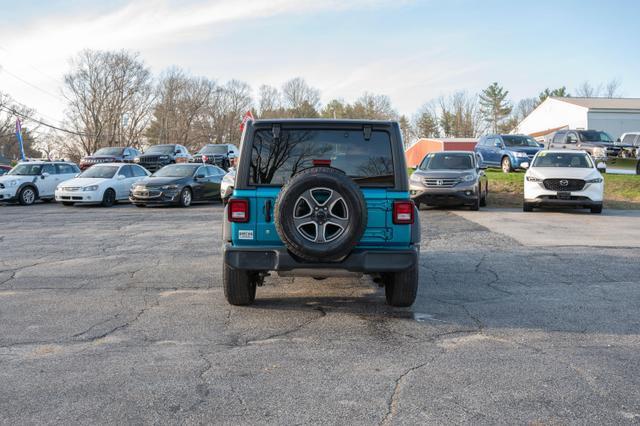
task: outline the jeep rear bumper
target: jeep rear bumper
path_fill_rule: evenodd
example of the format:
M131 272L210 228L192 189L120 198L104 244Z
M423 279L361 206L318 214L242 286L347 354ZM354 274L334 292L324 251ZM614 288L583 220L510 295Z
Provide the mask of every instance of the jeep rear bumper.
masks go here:
M403 271L416 265L418 261L419 249L415 246L409 249L395 250L355 249L345 258L341 261L335 262L319 263L304 261L291 255L286 248L275 247L269 248L234 247L226 243L224 247L224 260L226 264L235 269L259 271L290 271L298 269L337 269L352 272L372 273L381 272L392 272Z

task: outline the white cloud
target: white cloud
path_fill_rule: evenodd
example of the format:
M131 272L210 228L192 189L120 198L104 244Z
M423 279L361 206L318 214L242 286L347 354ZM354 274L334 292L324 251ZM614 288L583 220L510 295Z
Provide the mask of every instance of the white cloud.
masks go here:
M141 51L161 48L174 49L184 42L211 38L220 27L248 20L256 20L288 14L309 14L324 11L379 7L388 4L398 5L398 0L352 0L348 2L337 0L316 1L312 0L223 0L193 3L172 3L167 0L138 0L105 13L89 12L79 12L69 15L50 14L30 22L17 22L14 27L0 26L0 62L8 70L48 92L59 93L62 76L67 69L69 58L82 49L128 49ZM63 103L48 95L15 79L0 70L0 86L22 102L33 106L49 117L61 118Z

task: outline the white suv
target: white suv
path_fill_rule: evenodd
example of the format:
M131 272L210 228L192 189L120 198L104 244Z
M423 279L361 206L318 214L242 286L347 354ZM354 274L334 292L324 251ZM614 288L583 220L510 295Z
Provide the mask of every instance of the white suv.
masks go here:
M536 154L530 165L526 165L527 170L525 174L523 210L527 212L533 211L533 207L576 207L589 208L592 213L601 213L603 204L604 188L604 180L599 171L606 167L602 162L596 166L591 156L586 151L560 150L544 150Z
M73 177L80 172L79 168L75 164L64 162L35 161L33 162L21 162L5 175L0 176L0 202L18 202L22 205L31 205L38 199L45 201L52 201L54 198L54 193L58 184Z

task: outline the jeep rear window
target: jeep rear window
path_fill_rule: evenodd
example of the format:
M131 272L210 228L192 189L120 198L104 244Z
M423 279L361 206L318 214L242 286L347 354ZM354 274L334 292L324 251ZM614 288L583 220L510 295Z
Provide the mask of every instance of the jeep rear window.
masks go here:
M271 128L256 131L252 147L249 182L254 185L282 185L298 172L314 166L314 160L329 160L331 167L339 169L352 178L361 186L391 187L395 184L390 134L383 131L372 131L369 140L365 139L363 130L286 129L282 129L279 138L274 138Z

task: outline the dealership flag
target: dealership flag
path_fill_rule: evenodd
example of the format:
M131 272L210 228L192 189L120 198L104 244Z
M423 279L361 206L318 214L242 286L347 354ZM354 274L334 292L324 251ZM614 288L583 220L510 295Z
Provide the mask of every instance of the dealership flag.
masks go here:
M24 152L23 141L21 125L19 118L17 118L16 121L16 136L18 140L20 149L21 158L23 161L26 160Z
M250 110L243 116L243 118L240 127L241 132L244 128L245 124L249 121L253 121L254 119L254 118Z

